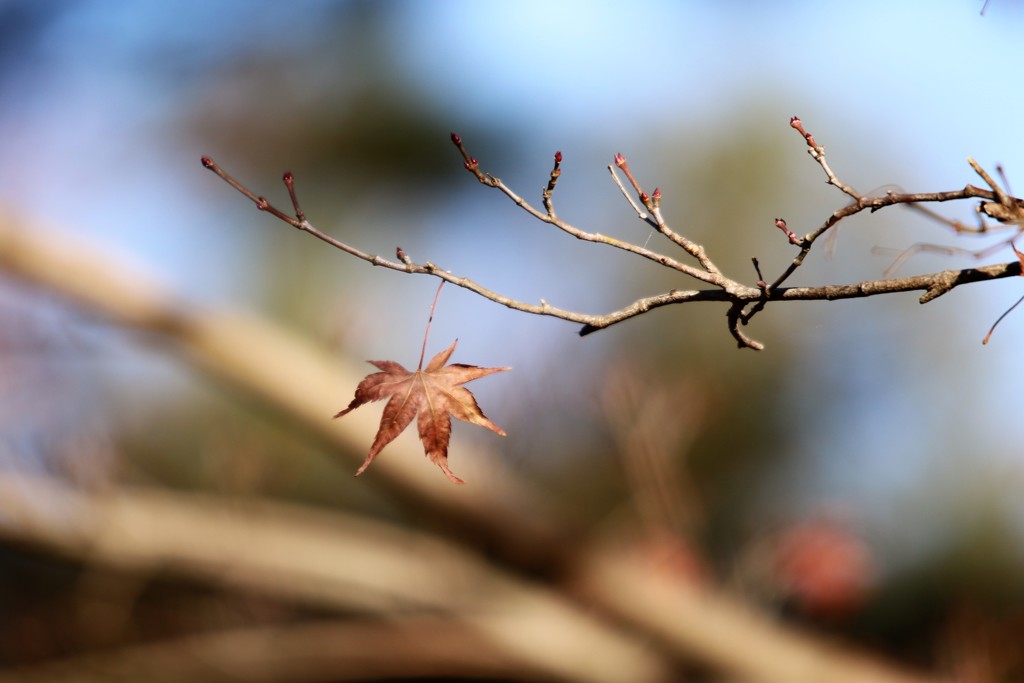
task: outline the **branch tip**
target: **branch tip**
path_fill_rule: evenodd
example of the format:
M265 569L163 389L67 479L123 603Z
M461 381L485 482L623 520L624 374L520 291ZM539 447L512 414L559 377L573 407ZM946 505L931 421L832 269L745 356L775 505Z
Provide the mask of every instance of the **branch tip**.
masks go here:
M774 222L775 226L781 230L786 235L789 240L789 242L795 246L800 246L800 239L789 229L785 220L781 218L775 218Z
M1005 311L999 317L993 324L987 334L982 341L982 345L987 345L994 333L997 327L1002 321L1005 318L1019 305L1024 301L1024 297L1022 297Z
M294 186L294 176L291 171L286 171L284 174L282 179L288 191L295 213L295 217L300 223L304 223L306 219L298 201Z
M554 155L554 164L549 176L548 184L542 193L542 202L547 212L547 216L554 221L556 215L552 202L552 196L558 180L561 174L560 165L562 161L562 155L561 151L556 151Z
M805 130L799 117L793 116L790 120L790 126L802 135L810 148L817 150L819 146L815 141L812 135Z

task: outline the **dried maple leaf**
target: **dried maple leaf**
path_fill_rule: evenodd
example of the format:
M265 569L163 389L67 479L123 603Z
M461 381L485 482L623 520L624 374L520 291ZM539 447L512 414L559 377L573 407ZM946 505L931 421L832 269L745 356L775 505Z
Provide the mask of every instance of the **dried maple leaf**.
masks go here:
M367 376L360 383L350 404L333 417L338 418L366 403L389 398L383 412L379 428L368 455L355 475L363 473L382 449L402 432L418 413L417 427L427 456L438 465L451 481L458 484L465 483L450 471L447 462L447 453L451 430L450 416L487 428L504 437L505 432L486 417L480 409L472 393L461 385L472 380L511 368L486 368L462 364L445 365L455 349L458 340L433 357L426 368L410 372L394 361L368 361L382 371Z

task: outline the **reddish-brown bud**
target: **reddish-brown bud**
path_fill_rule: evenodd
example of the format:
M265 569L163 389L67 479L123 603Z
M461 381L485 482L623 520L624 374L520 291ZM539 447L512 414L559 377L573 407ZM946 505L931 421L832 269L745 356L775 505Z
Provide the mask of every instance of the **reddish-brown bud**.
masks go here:
M459 135L453 131L452 133L451 131L451 139L454 144L459 145L461 144L461 139Z
M556 151L554 158L556 164L560 164L562 161L562 155L561 151Z
M801 120L798 117L794 116L790 120L790 125L804 137L808 145L813 148L817 148L818 146L812 135L803 128Z
M646 203L651 200L650 199L646 192L641 192L640 197L639 195L641 202Z
M787 237L790 243L796 246L800 246L800 240L788 227L785 220L780 218L775 218L775 226L781 230Z
M659 188L656 187L652 195L652 198L657 201L661 199L662 194Z
M616 153L614 160L615 165L621 167L626 164L626 160L624 156L620 153Z
M257 208L262 211L266 211L270 208L269 201L264 197L261 196L256 199Z
M214 164L213 160L210 158L202 155L201 160L202 165L206 168L212 168Z
M292 172L288 171L283 174L283 179L282 177L283 182L287 185L292 185L294 182L294 177Z

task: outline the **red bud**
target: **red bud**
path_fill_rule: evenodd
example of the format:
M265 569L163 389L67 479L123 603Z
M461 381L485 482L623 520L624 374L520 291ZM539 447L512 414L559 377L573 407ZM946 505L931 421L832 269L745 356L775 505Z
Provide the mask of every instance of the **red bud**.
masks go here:
M461 139L459 135L453 131L452 133L451 131L451 139L454 144L459 145L461 144Z
M214 164L213 160L210 158L202 155L201 160L202 165L206 168L212 168Z
M617 166L621 167L625 165L626 161L625 157L620 153L616 153L614 160L614 162Z
M562 155L561 151L556 151L554 158L556 164L560 164L562 161Z

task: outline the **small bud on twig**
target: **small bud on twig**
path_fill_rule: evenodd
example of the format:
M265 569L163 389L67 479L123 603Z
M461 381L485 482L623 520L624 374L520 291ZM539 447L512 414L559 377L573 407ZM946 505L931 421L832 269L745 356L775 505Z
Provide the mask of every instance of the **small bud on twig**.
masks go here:
M479 170L479 164L476 159L469 154L464 147L460 136L453 131L450 138L464 159L464 168L475 176L481 183L493 185L493 180Z
M757 257L751 257L752 264L758 277L756 284L763 294L767 294L768 285L763 276L760 267L759 261Z
M639 200L647 210L653 213L655 208L651 200L649 195L645 192L641 191L639 194Z
M802 122L796 115L790 118L790 125L804 137L809 147L819 152L822 148L816 142L811 134L805 131L803 127Z
M289 170L283 174L283 181L287 188L295 211L295 217L301 222L305 222L306 218L298 202L294 187L294 176Z
M555 217L555 213L551 199L556 185L561 173L560 164L562 161L562 155L561 151L556 151L554 155L554 164L549 176L548 184L542 193L542 201L549 217Z
M396 246L396 257L402 262L406 265L412 265L412 261L400 246Z
M776 227L780 229L788 238L791 244L795 246L800 246L800 239L788 228L785 220L777 217L774 222Z
M650 210L653 208L649 205L649 198L634 177L630 170L625 157L620 153L616 153L614 159L615 165L621 168L626 177L640 198L642 203Z
M265 197L258 197L251 191L228 174L213 161L210 157L202 156L200 161L204 167L212 171L236 190L245 196L251 201L254 202L259 210L269 212L298 228L300 221L294 218L287 216L272 206Z

